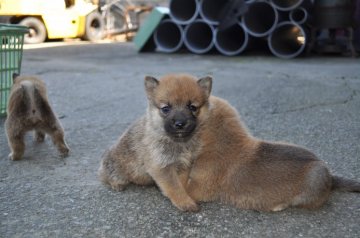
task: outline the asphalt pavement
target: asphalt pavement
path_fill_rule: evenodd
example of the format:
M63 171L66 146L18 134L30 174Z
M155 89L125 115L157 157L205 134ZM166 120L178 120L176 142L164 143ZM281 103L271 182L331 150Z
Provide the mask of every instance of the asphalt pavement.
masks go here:
M137 117L144 113L147 105L143 85L145 75L160 77L166 73L185 72L198 76L213 75L213 94L225 98L238 110L245 124L253 135L263 139L290 142L304 146L313 151L328 164L334 174L360 180L360 59L337 56L314 56L289 60L283 60L267 54L249 54L237 57L226 57L219 55L196 55L185 53L171 54L149 53L138 54L131 43L108 43L104 44L89 44L67 45L45 48L25 49L23 55L22 74L34 74L40 76L47 84L51 103L65 129L66 138L72 154L67 158L61 159L48 137L43 145L33 142L31 133L26 138L26 151L23 160L14 162L8 159L9 150L4 130L4 117L0 122L0 237L231 237L360 237L360 194L335 192L328 203L318 210L312 211L292 208L281 212L270 213L239 209L220 203L202 203L200 213L186 213L178 211L156 187L129 186L124 192L115 192L104 186L96 179L101 155Z

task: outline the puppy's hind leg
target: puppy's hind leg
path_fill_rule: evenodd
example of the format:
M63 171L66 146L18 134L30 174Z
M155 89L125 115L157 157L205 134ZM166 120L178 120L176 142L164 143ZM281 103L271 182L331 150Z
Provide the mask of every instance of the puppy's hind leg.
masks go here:
M67 145L64 139L64 133L62 129L58 128L50 134L52 138L53 142L56 146L61 155L61 156L66 157L68 156L70 150Z
M10 145L11 153L9 154L9 158L15 161L16 160L20 160L22 157L24 153L25 149L24 137L24 133L21 133L17 135L9 131L7 132L9 147Z
M51 127L48 128L48 133L51 137L54 144L56 146L62 157L67 157L69 153L70 150L66 143L64 139L64 132L62 128L58 122L56 121L54 122L55 126Z
M98 171L98 175L101 182L105 184L110 186L113 190L117 191L121 191L125 189L126 187L130 182L126 177L122 175L117 164L113 158L111 157L109 149L102 155L102 159L100 167Z
M330 173L325 164L321 161L315 161L309 169L305 180L303 192L299 195L294 198L291 205L293 206L310 209L314 209L318 208L325 203L328 199L331 191L331 187L332 179Z

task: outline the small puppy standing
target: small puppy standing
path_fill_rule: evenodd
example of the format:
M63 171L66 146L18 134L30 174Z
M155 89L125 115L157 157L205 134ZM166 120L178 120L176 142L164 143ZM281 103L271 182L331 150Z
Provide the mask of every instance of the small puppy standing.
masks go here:
M6 133L11 151L9 157L13 160L20 160L24 153L25 148L24 137L25 133L31 130L35 130L34 134L37 142L43 142L46 134L50 135L60 154L64 157L68 155L69 149L65 142L63 128L52 110L48 100L45 84L39 79L33 76L20 76L17 74L13 74L13 85L11 89L7 111L7 118L5 122Z

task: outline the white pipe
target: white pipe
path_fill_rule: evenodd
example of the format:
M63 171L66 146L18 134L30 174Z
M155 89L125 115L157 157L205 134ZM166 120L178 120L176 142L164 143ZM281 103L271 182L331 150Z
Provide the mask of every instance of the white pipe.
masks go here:
M154 33L154 40L158 51L168 53L172 53L178 51L183 45L183 31L182 27L170 19L165 19L159 24Z
M257 1L250 4L247 12L242 17L242 22L246 31L251 35L257 37L263 37L269 35L275 28L278 22L279 15L277 10L269 3L265 1L261 0L262 1Z
M286 22L281 22L271 34L268 38L268 45L272 53L276 56L281 58L288 59L296 57L300 55L305 49L307 41L307 37L304 28L297 24L293 22L288 21Z
M248 33L244 30L243 25L239 23L225 30L218 31L220 30L216 29L215 32L215 38L214 36L215 41L214 43L216 48L220 53L224 55L231 56L237 55L244 51L246 48L248 44L248 37L249 39Z
M213 41L214 33L214 29L212 25L207 24L204 20L198 19L186 26L184 32L184 42L187 49L193 53L199 54L203 54L209 52L214 46L214 39Z
M169 14L172 20L176 23L185 25L190 23L196 19L198 15L199 11L199 4L197 0L171 0L169 4L169 8L170 12Z

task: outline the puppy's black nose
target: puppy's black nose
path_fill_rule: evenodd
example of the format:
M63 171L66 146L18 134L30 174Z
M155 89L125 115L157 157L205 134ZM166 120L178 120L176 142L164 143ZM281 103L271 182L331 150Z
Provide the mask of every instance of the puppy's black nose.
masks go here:
M176 120L174 123L175 128L178 129L183 129L185 127L186 123L185 121L181 120Z

